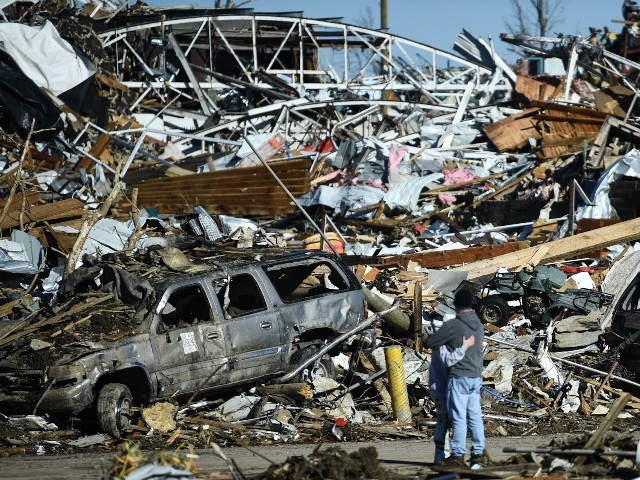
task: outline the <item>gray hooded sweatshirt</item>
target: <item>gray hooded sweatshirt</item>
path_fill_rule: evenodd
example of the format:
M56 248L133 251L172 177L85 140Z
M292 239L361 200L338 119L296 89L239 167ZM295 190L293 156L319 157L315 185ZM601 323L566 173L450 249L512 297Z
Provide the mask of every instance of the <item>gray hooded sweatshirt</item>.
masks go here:
M467 350L465 355L460 361L449 367L449 376L456 377L481 377L483 368L482 344L483 338L483 326L473 309L465 312L457 314L456 318L446 322L442 326L437 332L427 337L425 345L430 348L438 348L443 345L447 345L451 352L461 346L463 337L468 338L473 335L476 343Z

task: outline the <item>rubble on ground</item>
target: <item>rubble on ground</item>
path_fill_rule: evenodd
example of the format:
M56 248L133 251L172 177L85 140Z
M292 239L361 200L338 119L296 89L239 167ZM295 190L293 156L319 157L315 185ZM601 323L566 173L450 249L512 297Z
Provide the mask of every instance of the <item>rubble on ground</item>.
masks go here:
M53 2L15 3L4 9L6 21L1 23L0 140L0 276L0 350L3 360L27 351L39 362L24 369L46 368L59 345L95 343L132 334L136 310L112 295L59 290L77 269L111 257L121 262L125 271L151 280L161 278L165 267L191 272L216 249L236 250L259 258L268 249L326 250L341 257L362 284L372 316L397 302L400 308L377 319L375 344L332 359L338 379L308 379L285 390L263 384L218 396L139 406L141 414L131 428L130 439L149 444L251 444L257 442L306 442L431 437L435 407L427 392L430 352L422 350L423 324L443 321L456 288L472 288L487 315L483 404L487 435L499 436L594 430L627 391L638 396L636 342L639 221L640 133L634 81L638 54L604 36L600 40L564 35L555 39L502 35L502 39L556 65L554 72L534 74L533 58L510 68L485 41L463 30L452 54L384 32L328 20L233 9L227 11L88 3L77 9ZM0 413L2 453L42 453L115 448L115 441L79 419L58 424L36 412L29 416ZM394 422L383 350L394 343L402 346L413 423L407 426ZM637 426L640 398L630 397L612 425ZM192 258L162 262L149 260L163 248L176 248ZM632 34L626 25L620 35L626 42ZM0 370L0 396L7 389Z

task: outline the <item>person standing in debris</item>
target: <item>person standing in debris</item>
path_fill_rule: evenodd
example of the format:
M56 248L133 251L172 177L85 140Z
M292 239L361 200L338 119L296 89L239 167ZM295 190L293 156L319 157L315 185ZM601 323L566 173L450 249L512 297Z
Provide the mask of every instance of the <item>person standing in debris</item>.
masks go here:
M435 447L434 464L439 464L446 458L445 453L445 445L447 433L450 423L447 408L448 368L455 364L463 358L467 349L475 344L475 337L462 338L462 345L451 353L445 344L432 352L431 360L429 370L429 390L436 407L436 426L434 432L434 441ZM434 331L427 329L427 334L432 335Z
M469 290L463 289L455 293L454 302L456 318L444 323L438 331L426 338L425 345L433 349L446 345L451 352L460 347L464 338L475 337L475 344L467 349L463 358L448 368L447 409L452 428L451 449L451 456L444 461L445 463L463 465L466 448L467 427L469 427L472 442L470 464L485 462L485 443L484 428L480 403L480 390L482 383L483 358L482 354L483 326L476 314L472 309L473 295Z

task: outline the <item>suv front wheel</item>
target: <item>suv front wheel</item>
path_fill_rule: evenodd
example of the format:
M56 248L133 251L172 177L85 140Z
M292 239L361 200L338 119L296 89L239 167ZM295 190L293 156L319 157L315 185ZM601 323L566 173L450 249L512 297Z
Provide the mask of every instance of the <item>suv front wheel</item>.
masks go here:
M336 377L335 368L329 355L324 355L306 367L292 379L292 382L298 382L311 381L318 376L328 378L335 379ZM301 349L293 353L291 356L290 362L294 369L299 365L303 363L307 360L316 355L320 348L318 346L312 345Z
M97 401L97 419L100 430L105 433L109 434L118 439L121 438L122 433L128 431L131 425L132 409L134 404L132 395L129 388L126 385L118 383L108 383L100 391Z

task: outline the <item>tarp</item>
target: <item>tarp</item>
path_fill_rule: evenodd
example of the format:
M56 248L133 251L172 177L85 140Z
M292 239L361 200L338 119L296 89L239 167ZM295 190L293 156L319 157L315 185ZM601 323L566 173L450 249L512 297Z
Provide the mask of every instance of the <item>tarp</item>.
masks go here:
M578 209L576 217L579 219L586 218L605 219L618 217L615 210L611 204L609 198L609 194L612 183L623 177L631 177L640 178L640 150L634 149L627 154L627 155L611 165L608 169L604 171L596 185L592 195L591 202L595 206L583 206Z
M38 86L23 73L12 65L9 60L0 59L0 110L2 114L0 118L0 127L8 133L16 133L25 139L33 124L34 130L58 129L62 128L63 124L60 118L60 112L47 95L42 92Z
M62 39L52 23L46 21L42 27L36 27L15 23L0 23L0 49L8 54L24 74L30 78L37 86L46 88L54 94L58 95L74 87L95 74L96 68L91 62L76 53L70 43Z
M410 212L416 209L420 198L420 194L422 190L437 182L443 178L443 173L435 173L422 177L416 178L412 180L396 184L384 195L384 202L389 209L394 210L406 211Z

